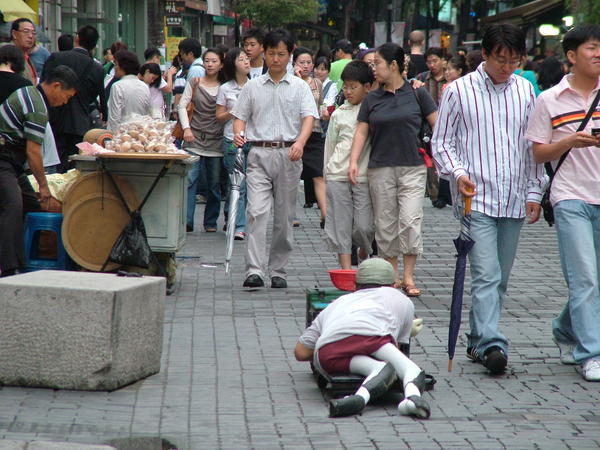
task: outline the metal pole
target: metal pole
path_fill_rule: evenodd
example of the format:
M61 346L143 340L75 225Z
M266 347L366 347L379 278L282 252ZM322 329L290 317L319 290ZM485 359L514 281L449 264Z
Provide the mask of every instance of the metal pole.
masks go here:
M387 37L386 41L391 43L392 39L392 17L393 5L392 0L389 0L387 7Z

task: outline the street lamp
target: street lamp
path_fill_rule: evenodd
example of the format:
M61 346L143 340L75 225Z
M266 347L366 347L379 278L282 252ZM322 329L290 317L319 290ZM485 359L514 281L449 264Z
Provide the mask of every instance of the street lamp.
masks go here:
M557 26L550 24L543 24L539 26L538 30L541 36L546 37L557 36L560 34L560 30Z

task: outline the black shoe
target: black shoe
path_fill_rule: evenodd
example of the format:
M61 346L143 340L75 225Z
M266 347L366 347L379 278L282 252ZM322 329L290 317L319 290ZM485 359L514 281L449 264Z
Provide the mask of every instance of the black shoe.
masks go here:
M264 286L264 282L260 276L256 274L250 274L246 279L243 284L243 287L252 287L250 288L258 287L262 287Z
M483 365L493 374L500 374L504 372L506 368L507 364L507 356L505 352L500 347L496 346L492 346L485 351L483 359Z
M433 202L432 201L432 205L436 208L441 209L446 208L447 204L444 200L442 200L439 199Z
M475 347L467 347L466 354L467 358L474 362L478 363L482 363L482 361Z
M186 225L186 232L192 232L194 231L194 227L189 225Z
M330 409L330 417L343 417L357 414L361 412L364 408L366 404L364 399L360 396L356 395L352 395L339 399L334 399L329 401Z
M307 209L312 208L313 208L314 204L313 202L306 202L303 206L303 208Z
M277 276L275 276L271 278L271 288L287 288L287 281L281 277Z

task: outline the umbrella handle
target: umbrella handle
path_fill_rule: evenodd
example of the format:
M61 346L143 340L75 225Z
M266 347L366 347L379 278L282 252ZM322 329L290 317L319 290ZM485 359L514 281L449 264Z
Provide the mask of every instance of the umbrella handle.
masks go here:
M472 197L463 197L464 205L464 214L465 216L471 214ZM470 193L473 192L473 189L471 189L467 188Z

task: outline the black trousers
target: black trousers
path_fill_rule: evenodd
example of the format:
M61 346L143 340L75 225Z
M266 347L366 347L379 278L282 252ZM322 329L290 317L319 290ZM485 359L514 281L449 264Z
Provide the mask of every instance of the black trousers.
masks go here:
M40 206L35 193L25 174L17 175L12 165L8 162L0 161L0 268L3 274L24 268L25 262L23 232L23 219L25 213L40 211Z
M78 154L77 144L83 141L83 136L65 133L55 133L55 139L60 160L60 163L57 167L57 173L64 173L75 166L67 160L71 155Z

